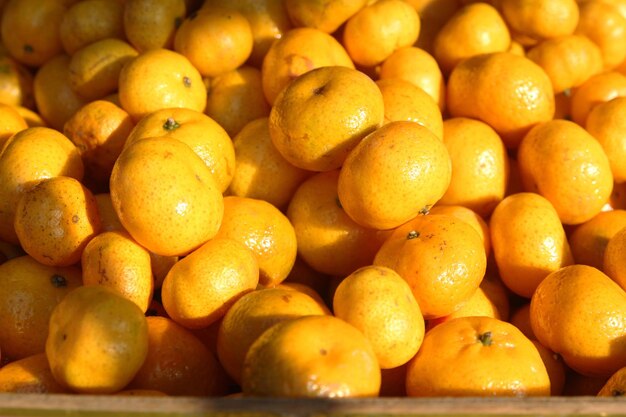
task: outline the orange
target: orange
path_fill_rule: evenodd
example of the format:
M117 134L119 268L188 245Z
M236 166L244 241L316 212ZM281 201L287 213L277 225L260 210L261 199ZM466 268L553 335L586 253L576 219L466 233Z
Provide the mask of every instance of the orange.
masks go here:
M110 180L110 193L114 208L123 226L137 242L151 251L160 255L171 256L187 254L217 234L223 215L223 197L213 176L203 160L188 146L177 139L165 136L139 140L124 149L114 165Z
M125 148L140 140L146 138L167 136L179 140L189 146L204 162L209 169L221 193L226 190L233 176L235 167L235 153L232 141L227 132L215 121L200 111L186 108L165 108L148 113L139 120L128 136L125 143Z
M14 222L17 204L23 193L44 178L61 175L73 177L79 180L83 178L84 168L81 157L77 148L70 140L59 132L50 128L40 127L33 127L21 131L11 137L0 154L0 239L12 243L19 243L15 233Z
M437 103L442 111L444 110L446 97L445 90L445 81L439 65L433 56L424 50L413 46L396 49L380 66L379 77L382 80L389 78L400 78L410 82L421 88L429 94Z
M27 254L8 260L0 265L3 284L0 288L0 347L3 359L16 360L35 354L44 352L46 339L48 332L50 315L55 307L65 296L69 291L81 285L81 270L76 267L54 267L41 264Z
M27 123L14 107L8 104L0 104L0 119L1 123L0 130L0 153L4 145L12 135L29 127Z
M598 397L620 397L626 395L626 367L621 368L612 374L597 394Z
M626 142L626 138L623 133L626 124L621 117L626 108L626 97L617 97L606 102L598 104L592 108L588 116L584 127L601 145L609 160L614 181L618 183L626 182Z
M528 301L516 309L511 315L509 322L517 327L524 335L530 339L536 339L530 321L530 302Z
M415 397L453 396L546 396L550 394L550 380L545 366L534 344L510 323L489 317L461 317L442 323L426 333L422 346L415 357L409 363L407 369L406 387L408 396Z
M246 62L252 52L253 44L253 35L248 21L242 13L226 8L206 6L188 16L182 23L176 32L174 40L174 49L178 52L187 57L203 76L212 77L234 70Z
M328 66L309 71L302 75L288 85L276 99L270 113L269 120L270 135L273 143L284 158L294 165L304 169L315 171L326 171L338 168L343 164L348 154L364 136L378 128L382 123L384 114L382 94L374 81L360 71L342 66Z
M290 163L278 152L271 139L267 116L248 122L238 134L233 137L233 144L235 152L235 166L232 179L229 186L228 194L243 197L261 199L270 203L280 209L284 209L291 199L297 188L311 173Z
M251 346L245 359L242 374L242 389L244 396L271 397L375 397L379 393L381 381L381 372L371 344L359 330L342 320L330 315L307 316L281 322L262 333Z
M121 70L118 83L118 91L121 107L129 113L135 121L151 112L165 108L184 107L201 112L205 109L207 98L207 93L200 73L185 56L174 51L165 49L154 49L142 53L128 62Z
M395 229L383 244L374 259L374 265L389 267L401 275L409 284L425 319L431 319L448 315L459 309L478 288L486 270L486 257L482 240L472 226L450 215L436 214L419 216Z
M580 224L590 219L600 212L609 199L613 186L613 178L609 160L600 143L583 128L575 123L567 120L552 120L535 126L524 138L519 147L517 155L522 182L525 190L541 194L550 201L556 210L562 223L567 224Z
M296 28L287 31L277 40L272 43L263 59L261 68L263 91L269 104L273 105L278 95L288 84L299 76L316 68L327 66L342 66L354 69L354 64L342 44L329 34L313 28Z
M55 380L51 372L46 355L42 352L13 361L6 365L0 368L0 392L52 394L53 393L68 393L68 391Z
M590 112L597 104L608 101L616 97L626 96L626 76L616 71L606 71L592 76L580 86L573 91L571 98L571 120L584 127L588 116Z
M170 49L172 48L176 31L182 22L186 15L187 11L185 0L164 0L157 2L150 0L126 0L124 3L123 20L124 32L129 42L139 51L144 51L162 48Z
M47 124L38 113L34 111L29 108L22 106L16 106L15 109L23 118L29 127L47 127Z
M66 53L71 55L83 47L97 41L109 38L120 39L125 39L123 19L124 6L121 2L106 0L82 0L71 5L64 14L59 27L59 34L61 42Z
M94 194L99 215L101 222L101 232L114 231L124 231L124 228L120 222L116 212L115 211L111 198L110 193L102 193Z
M278 286L293 288L304 292L303 287L310 289L306 294L313 295L318 294L324 302L325 305L330 304L328 298L330 281L333 280L328 275L318 272L305 262L300 255L298 255L290 273L286 279ZM312 294L311 290L315 291Z
M346 21L342 36L342 42L354 63L366 67L371 67L381 63L399 48L411 46L417 41L420 29L420 18L416 10L409 4L400 0L381 0L362 8Z
M2 10L2 17L0 21L0 30L3 45L14 59L23 64L33 67L39 67L63 50L59 34L59 27L67 8L60 2L55 0L10 0Z
M569 234L569 242L574 259L579 264L589 265L599 269L603 269L604 256L607 245L611 238L623 228L626 227L626 210L620 209L606 211L602 211L589 220L575 227Z
M500 135L507 148L516 148L524 135L533 125L552 119L555 109L554 94L550 80L544 70L528 58L507 52L483 54L468 58L457 65L451 73L447 85L447 107L451 116L461 116L475 118L487 123Z
M608 377L604 376L600 377L593 377L581 374L572 370L572 369L566 367L566 376L565 385L563 391L563 396L596 396L601 389L606 383L608 381Z
M72 54L68 70L70 87L80 96L88 100L101 99L108 95L117 91L120 71L125 64L139 54L130 44L122 40L113 38L108 38L91 43L83 47Z
M249 22L252 31L253 39L253 48L250 56L249 63L254 66L260 68L264 57L275 40L281 39L292 26L283 0L204 0L203 6L211 7L218 6L231 8L236 11L243 14Z
M304 316L321 315L327 314L325 309L319 305L315 299L303 292L287 288L267 288L249 292L238 299L226 313L220 323L217 338L217 353L219 360L233 380L240 382L245 357L251 345L264 331L278 323Z
M567 365L575 371L588 376L609 376L626 365L626 347L625 328L622 324L626 319L626 292L606 275L597 269L586 265L570 265L548 275L537 288L531 300L530 315L532 329L540 342L554 352L560 354Z
M623 62L626 57L626 17L622 16L617 8L602 1L585 1L580 4L580 18L575 33L585 35L599 47L601 53L603 66L605 70L613 69Z
M224 371L214 355L194 334L170 319L163 317L147 317L148 337L148 352L145 360L131 382L127 385L126 389L156 390L167 395L182 396L218 396L226 393L227 384Z
M312 2L305 0L285 0L285 7L291 21L297 27L311 27L331 34L335 31L352 16L369 3L368 0L333 1L333 0L321 2Z
M443 121L441 112L438 105L430 95L421 88L408 81L398 78L388 78L375 81L381 91L384 103L384 124L394 121L398 121L402 120L416 122L427 128L439 138L443 138Z
M58 176L44 179L25 192L17 204L14 227L21 246L26 252L42 264L57 266L68 266L79 262L82 252L86 245L100 230L101 225L96 202L92 193L74 177Z
M483 242L486 255L489 256L491 249L491 241L488 223L476 212L464 206L458 205L445 205L438 203L429 210L429 214L448 214L456 217L460 220L467 222L470 225L477 231Z
M579 7L576 0L499 0L497 4L502 15L509 26L512 33L512 37L524 45L532 45L542 40L572 34L576 28L579 21Z
M162 303L167 313L173 320L187 328L196 329L207 327L222 317L237 300L246 293L255 289L259 281L259 268L256 256L247 246L235 240L215 238L210 240L200 247L173 265L163 281L162 288Z
M149 252L134 241L125 231L111 231L99 234L89 241L82 252L81 263L84 285L102 285L112 288L130 300L136 303L142 311L146 312L152 300L153 290L153 278L151 268L151 258Z
M78 287L67 294L55 308L50 318L50 329L46 344L46 354L54 378L63 386L78 393L111 393L119 391L130 382L145 360L147 355L149 342L146 318L136 304L104 286L95 285Z
M568 89L578 87L592 76L603 70L601 51L588 37L578 34L572 34L544 40L529 50L526 55L530 59L542 67L551 80L554 92L558 94Z
M286 215L273 205L263 200L233 196L225 196L224 201L224 215L218 232L215 237L235 240L243 244L251 250L257 258L259 270L259 283L264 286L274 286L285 280L295 261L297 250L297 243L295 230Z
M103 189L107 189L110 175L114 164L122 150L127 137L134 126L133 122L128 113L113 103L102 100L96 100L86 104L75 112L64 125L63 132L77 147L81 155L85 169L85 176Z
M38 112L47 125L57 130L62 131L64 125L71 117L74 113L80 109L83 105L87 104L87 100L81 97L75 92L70 83L69 74L69 70L71 58L63 53L47 61L40 67L35 75L33 84L35 101Z
M358 268L371 264L384 239L384 235L376 230L364 227L358 224L348 216L338 199L337 190L338 179L340 175L339 169L313 175L300 185L289 203L286 213L295 230L298 246L298 254L304 262L316 271L326 274L344 277L350 274Z
M14 106L23 106L29 108L34 108L33 85L33 73L24 65L19 63L7 54L0 54L0 103L8 104Z
M624 289L626 289L626 272L624 258L624 253L626 246L626 227L622 227L611 236L608 239L605 248L600 269Z
M165 278L167 274L174 264L180 260L180 256L166 256L158 255L150 251L151 268L154 281L154 287L160 289Z
M466 58L483 53L500 52L507 51L511 42L509 30L504 20L495 7L487 3L478 2L464 6L455 12L437 33L433 45L433 54L445 74L449 74L456 64Z
M386 369L394 368L405 364L418 352L424 337L424 320L418 304L408 283L396 272L390 268L379 266L365 266L353 272L340 282L333 296L333 309L335 316L358 328L371 343L381 368Z
M538 194L524 192L508 196L501 201L492 213L489 224L492 246L498 271L503 282L511 291L523 297L530 298L539 284L548 274L574 262L565 232L555 209L547 199Z
M443 140L449 153L452 165L452 173L450 184L439 201L440 204L461 205L471 209L484 218L488 218L495 207L504 197L508 183L509 169L509 161L506 148L499 135L487 124L478 120L462 117L456 117L445 120L443 124Z
M429 130L415 122L405 121L396 121L385 125L364 138L349 155L341 169L338 182L338 197L343 208L354 221L363 226L376 229L389 229L394 228L410 220L421 212L426 211L440 199L449 185L451 176L451 160L444 143Z
M255 67L244 65L237 68L206 80L208 92L205 113L219 123L233 139L241 131L246 124L258 118L269 116L270 107L266 100L263 92L261 71Z

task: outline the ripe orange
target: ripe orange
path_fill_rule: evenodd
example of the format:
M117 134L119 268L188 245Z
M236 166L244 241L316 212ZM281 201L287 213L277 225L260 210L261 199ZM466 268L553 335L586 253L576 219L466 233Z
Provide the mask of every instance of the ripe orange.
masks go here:
M41 352L11 362L0 368L0 392L52 394L55 393L69 393L69 391L57 382L52 375L45 353Z
M624 255L626 247L626 227L622 227L609 238L606 244L604 253L602 259L601 270L606 274L626 291L626 265L624 261Z
M328 66L309 71L290 83L276 98L269 117L269 124L272 141L282 156L295 166L312 171L326 171L338 168L343 164L348 154L364 136L378 128L382 123L384 115L382 94L374 81L360 71L342 66Z
M408 363L406 384L407 394L414 397L445 396L546 396L550 394L550 380L545 366L534 344L510 323L489 317L461 317L442 323L426 333L422 346L413 359Z
M486 270L486 256L481 238L471 225L450 215L436 214L418 216L396 228L383 244L374 259L374 264L391 268L401 275L409 284L425 319L430 319L448 315L460 308L478 288Z
M188 253L216 235L223 215L223 197L213 176L203 160L188 146L177 139L165 136L142 139L131 144L122 151L113 168L110 180L110 193L114 208L123 226L139 244L160 255L170 256L181 255Z
M591 219L577 226L570 231L568 239L574 259L579 264L583 264L592 266L602 270L603 266L605 250L608 243L613 236L626 226L626 210L620 209L604 211L599 213Z
M584 127L588 116L590 112L597 104L608 101L619 96L626 96L626 76L616 71L605 71L590 77L581 85L572 92L571 101L571 120Z
M79 262L84 248L93 237L100 232L101 225L96 202L92 193L74 177L58 176L42 180L23 194L17 205L14 223L16 234L23 249L40 263L55 266L68 266Z
M597 394L598 397L620 397L626 395L626 367L620 369L613 373L602 387Z
M609 376L626 365L626 348L625 327L621 325L626 319L626 292L616 283L598 269L585 265L570 265L548 275L537 288L531 300L530 311L531 326L538 339L544 346L561 355L568 366L579 373L590 376Z
M500 276L504 284L513 292L524 297L530 298L539 284L548 274L574 262L565 232L555 209L547 199L538 194L525 192L511 195L503 199L496 207L491 216L489 225L493 252Z
M583 35L587 37L599 47L601 53L603 66L606 71L615 68L626 59L626 17L622 16L617 8L612 5L602 1L583 1L579 6L579 12L580 16L579 21L576 27L575 33Z
M544 70L528 58L507 52L481 54L467 59L458 64L451 73L447 85L447 107L451 116L476 118L489 124L501 137L507 147L511 149L517 148L522 138L535 124L551 120L555 112L554 94L551 82Z
M80 269L74 266L68 267L54 267L41 264L30 256L24 254L0 264L3 284L0 288L0 348L3 359L15 360L39 353L44 352L46 338L48 333L50 315L55 306L63 299L68 292L82 284Z
M584 127L601 145L609 160L614 181L618 183L626 182L626 138L622 133L626 127L626 124L621 116L626 109L626 97L617 97L606 102L600 103L592 108L586 120Z
M111 393L119 391L129 383L146 359L148 348L148 330L145 316L136 304L104 286L81 286L68 293L55 308L50 317L50 329L46 342L46 354L54 378L63 386L75 392L90 393Z
M333 1L319 2L317 3L304 0L285 0L285 7L290 19L296 27L311 27L331 34L336 31L339 27L362 8L368 4L368 0Z
M429 210L429 214L448 214L466 222L470 225L477 231L483 242L486 254L489 258L491 251L491 241L489 227L487 221L476 212L462 205L444 205L438 203Z
M509 169L509 161L506 148L499 136L489 125L478 120L460 117L446 119L443 125L444 131L443 140L449 153L452 165L452 174L450 184L439 201L440 204L461 205L471 209L484 218L488 218L495 207L504 197L508 183Z
M355 148L350 152L341 169L338 182L338 197L343 208L354 221L365 227L376 229L391 229L403 224L434 205L444 194L450 182L451 174L451 162L449 154L443 142L428 129L415 122L405 121L398 121L386 124L361 140Z
M170 317L179 324L191 329L199 329L210 325L220 319L239 298L257 287L259 280L259 268L256 256L247 246L235 240L214 238L210 240L174 264L164 279L161 290L163 306Z
M28 127L27 123L14 107L8 104L0 104L0 120L2 124L0 128L0 153L4 145L12 135Z
M330 315L307 316L281 322L262 333L251 346L245 359L242 375L242 391L245 396L280 397L375 397L379 393L381 381L381 372L374 352L370 343L359 330L342 320Z
M519 147L517 156L523 186L526 191L539 193L549 200L556 210L562 223L567 224L580 224L590 219L600 212L609 199L613 186L613 177L609 160L600 143L583 128L575 123L567 120L554 120L534 126L523 139Z
M371 343L381 368L386 369L394 368L405 364L418 352L424 337L424 319L410 286L399 274L390 268L379 266L365 266L353 272L340 282L334 294L332 303L334 315L359 329Z
M182 22L186 15L187 9L185 0L162 0L156 3L151 0L125 0L123 7L123 24L125 36L132 45L138 50L143 52L149 50L163 48L169 49L173 46L174 38L177 29Z

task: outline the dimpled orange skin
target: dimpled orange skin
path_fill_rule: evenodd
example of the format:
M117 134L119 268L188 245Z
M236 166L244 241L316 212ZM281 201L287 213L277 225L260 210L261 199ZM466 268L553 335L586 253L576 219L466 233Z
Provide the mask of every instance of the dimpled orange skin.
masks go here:
M101 225L94 196L80 181L70 177L59 176L42 180L32 188L25 192L19 201L16 209L15 228L18 238L24 250L40 262L47 265L68 266L79 262L83 249L92 238L100 232Z
M244 244L230 239L211 239L199 248L174 264L166 276L162 285L162 299L163 305L169 316L177 322L187 328L196 329L207 327L222 317L225 313L240 297L256 288L259 280L258 262L253 252L248 249Z
M611 236L606 245L603 257L602 267L600 269L612 279L626 291L626 262L624 262L625 257L624 257L626 245L626 227L623 227L612 236Z
M12 361L0 368L0 392L27 393L36 393L40 394L53 393L71 393L56 381L51 373L45 353L38 353L19 360Z
M548 274L574 262L564 229L554 208L547 199L538 194L525 192L511 195L502 200L492 214L489 225L493 252L500 276L505 285L513 292L524 297L530 298L539 284Z
M279 39L272 43L263 60L261 68L263 90L268 103L272 105L283 88L300 75L313 69L325 66L344 66L348 68L354 68L354 64L342 44L329 34L313 28L296 28L286 31Z
M626 96L626 76L620 72L614 71L605 71L590 77L582 84L573 91L571 98L571 120L584 127L589 114L594 107L600 103L609 101L616 97Z
M142 139L127 147L121 154L114 165L110 181L110 192L113 205L122 225L138 243L155 253L168 256L186 254L213 237L218 231L223 215L223 197L208 167L193 151L190 147L176 139L168 137Z
M150 0L128 0L124 2L123 20L124 32L130 43L137 49L141 51L162 48L172 48L177 27L185 16L187 12L187 8L184 0L161 0L157 3Z
M510 323L489 317L461 317L441 324L427 332L419 352L408 364L406 382L408 395L415 397L454 396L548 396L550 392L550 381L547 371L539 353L531 341Z
M474 228L478 233L483 241L486 255L489 256L491 252L491 241L488 223L484 218L474 211L462 205L451 205L437 204L429 210L429 214L448 214L457 217L457 218L466 222Z
M118 94L121 105L136 121L150 112L165 108L178 107L185 107L202 112L206 108L207 94L201 75L198 71L184 55L165 49L156 49L142 53L128 62L122 69L120 73Z
M602 397L620 397L626 395L626 367L623 367L610 376L606 382L598 392L597 396Z
M486 257L482 240L472 226L450 215L434 214L432 215L420 215L395 229L383 244L376 255L373 264L391 268L401 275L409 284L425 319L437 318L450 314L462 306L480 285L486 270Z
M524 138L519 147L517 157L523 186L526 191L539 193L549 200L556 210L563 224L580 224L598 214L609 200L613 186L613 178L609 160L600 143L583 128L573 122L565 120L554 120L536 125Z
M53 129L42 127L36 127L23 130L12 137L5 145L0 156L0 239L12 243L19 243L14 228L14 221L16 206L22 194L42 179L59 175L69 176L82 181L84 168L79 151L69 139L59 132Z
M337 30L341 25L362 8L368 4L369 0L338 0L313 1L305 0L285 0L284 5L289 16L295 27L312 27L331 34Z
M604 103L600 103L593 108L587 118L585 125L586 130L600 143L606 154L609 160L615 183L621 183L626 182L626 138L623 133L626 128L626 123L623 119L623 115L626 108L626 97L617 97Z
M266 330L277 323L303 316L328 314L326 310L314 299L305 293L286 288L279 288L275 287L255 290L242 296L226 313L220 323L217 338L217 355L225 369L234 380L240 383L243 365L246 354L254 341Z
M354 69L340 66L329 66L309 71L290 83L277 97L269 116L269 124L272 141L278 150L290 163L301 168L314 171L328 171L340 167L350 152L364 136L378 128L382 123L384 115L382 94L373 80L363 73Z
M613 209L615 210L602 211L588 221L577 226L570 232L568 238L575 263L589 265L602 270L603 266L605 250L610 239L623 228L626 227L626 210L622 209Z
M245 359L242 376L242 389L244 396L307 398L316 397L342 398L347 397L376 397L379 393L381 381L381 372L374 352L369 342L359 330L340 319L330 315L308 316L282 322L265 331L252 345Z
M392 229L408 221L437 202L445 192L450 182L451 174L451 160L442 140L436 137L431 131L417 123L408 121L396 121L385 125L364 138L348 156L340 172L338 183L338 197L345 211L355 221L363 226L376 229Z
M347 276L355 270L372 262L384 239L379 231L359 225L346 214L338 200L337 189L339 170L334 170L316 174L304 181L296 191L289 204L287 211L287 215L294 227L297 236L299 256L310 266L317 271L327 274L341 276Z
M536 123L551 120L555 110L554 95L551 82L544 70L527 58L506 52L500 52L479 55L469 58L458 64L451 73L447 85L447 108L452 116L464 116L481 120L493 127L503 140L508 148L516 148L526 132Z
M80 269L74 266L68 267L54 267L41 264L29 255L22 255L9 260L0 265L0 272L3 278L3 284L0 288L0 347L3 359L17 360L44 351L50 316L54 308L68 292L82 284Z
M562 356L568 367L581 374L594 377L603 376L607 377L626 365L626 292L616 283L598 269L585 265L571 265L554 272L544 279L533 295L530 306L530 318L533 331L542 344Z

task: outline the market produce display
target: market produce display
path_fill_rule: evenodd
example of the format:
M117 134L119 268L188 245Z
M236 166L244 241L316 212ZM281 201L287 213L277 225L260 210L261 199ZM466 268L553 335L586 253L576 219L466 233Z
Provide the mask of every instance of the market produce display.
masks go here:
M3 0L0 11L0 392L155 396L296 398L621 396L626 394L626 0Z

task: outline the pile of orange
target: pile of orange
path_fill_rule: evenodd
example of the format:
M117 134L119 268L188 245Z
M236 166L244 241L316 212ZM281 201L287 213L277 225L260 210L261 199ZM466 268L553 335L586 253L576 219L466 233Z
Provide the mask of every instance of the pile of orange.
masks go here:
M0 392L78 393L124 395L315 397L624 395L626 391L626 1L618 0L146 0L0 0Z

